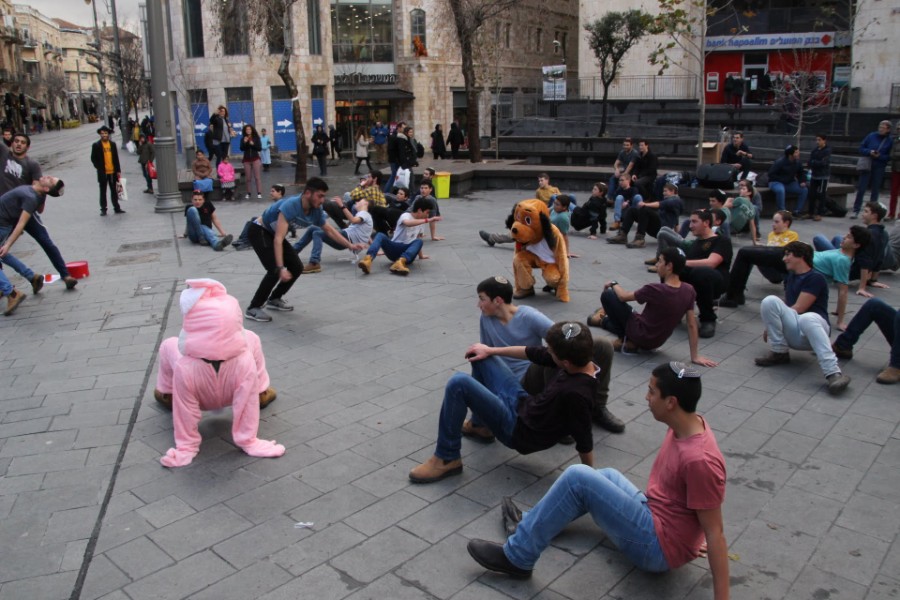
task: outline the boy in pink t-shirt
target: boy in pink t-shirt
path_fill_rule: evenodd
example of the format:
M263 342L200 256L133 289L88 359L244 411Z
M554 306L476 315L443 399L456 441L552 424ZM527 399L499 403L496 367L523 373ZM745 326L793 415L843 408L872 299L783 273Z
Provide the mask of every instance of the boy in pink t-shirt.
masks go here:
M716 600L729 598L729 567L721 508L724 501L726 473L724 460L711 429L703 418L694 412L701 393L700 373L684 363L673 362L657 366L652 373L646 397L653 417L669 427L651 471L646 493L641 492L619 472L610 468L597 470L585 465L571 465L532 510L523 514L509 501L504 502L503 513L507 528L514 530L504 545L475 538L468 543L468 552L483 567L519 578L529 578L540 554L560 531L576 518L588 512L623 554L640 569L651 572L664 572L681 566L699 556L705 543L708 547L708 557Z

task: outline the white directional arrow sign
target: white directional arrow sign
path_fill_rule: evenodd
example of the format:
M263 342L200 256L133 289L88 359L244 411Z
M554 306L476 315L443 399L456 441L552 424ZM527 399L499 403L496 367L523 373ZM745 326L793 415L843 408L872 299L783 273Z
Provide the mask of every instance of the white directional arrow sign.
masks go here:
M207 129L207 125L200 123L199 123L195 125L195 130L201 131L202 132L206 130Z
M288 127L292 125L293 125L292 121L285 119L284 120L278 121L277 120L276 125L287 128Z

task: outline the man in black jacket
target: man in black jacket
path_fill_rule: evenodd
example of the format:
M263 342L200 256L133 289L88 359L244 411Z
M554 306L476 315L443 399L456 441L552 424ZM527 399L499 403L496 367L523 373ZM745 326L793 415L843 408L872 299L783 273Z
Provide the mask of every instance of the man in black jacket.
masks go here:
M656 156L650 149L648 142L642 138L638 143L639 155L633 162L632 175L632 180L635 186L640 192L641 196L649 201L654 199L652 196L652 188L657 177L658 167L658 160Z
M387 152L391 173L387 180L383 189L383 193L392 193L392 190L398 169L400 169L398 153L398 144L397 135L403 132L406 126L406 122L400 122L388 137L387 144Z
M97 172L97 176L100 189L100 216L107 216L107 189L109 189L115 214L121 214L126 212L119 205L117 189L117 184L121 175L121 170L116 143L110 140L111 129L106 126L102 126L97 131L100 136L99 140L92 145L91 161Z
M752 166L752 158L753 156L744 140L743 132L735 131L732 136L732 142L724 147L721 154L720 163L727 163L738 169L738 180L746 178Z

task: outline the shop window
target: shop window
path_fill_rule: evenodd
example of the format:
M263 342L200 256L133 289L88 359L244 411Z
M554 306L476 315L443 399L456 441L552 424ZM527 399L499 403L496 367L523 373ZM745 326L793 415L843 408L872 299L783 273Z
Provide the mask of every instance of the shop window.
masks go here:
M203 26L202 15L201 0L184 0L182 5L183 9L184 32L185 38L185 50L187 58L197 58L204 57Z

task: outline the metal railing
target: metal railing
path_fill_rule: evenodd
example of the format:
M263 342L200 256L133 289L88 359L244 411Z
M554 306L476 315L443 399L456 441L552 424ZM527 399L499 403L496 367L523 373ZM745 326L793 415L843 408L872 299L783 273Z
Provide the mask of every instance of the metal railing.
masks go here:
M693 75L671 75L651 76L621 76L616 78L610 87L608 99L613 100L633 99L650 100L685 100L698 99L698 78ZM570 94L581 98L602 99L603 93L603 84L598 76L588 78L581 78L576 81L570 80L569 85L574 87Z

